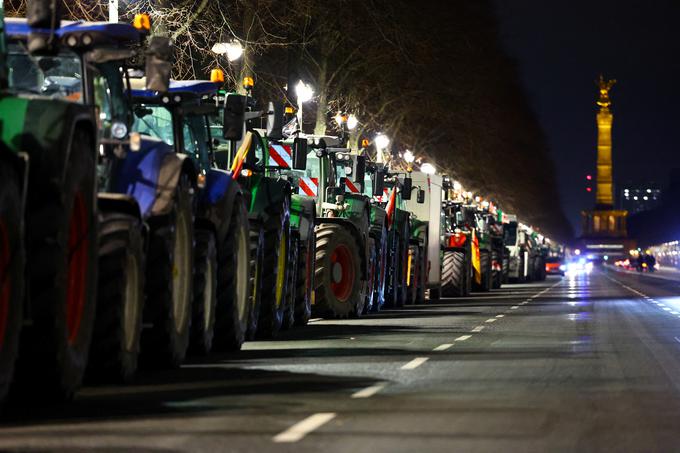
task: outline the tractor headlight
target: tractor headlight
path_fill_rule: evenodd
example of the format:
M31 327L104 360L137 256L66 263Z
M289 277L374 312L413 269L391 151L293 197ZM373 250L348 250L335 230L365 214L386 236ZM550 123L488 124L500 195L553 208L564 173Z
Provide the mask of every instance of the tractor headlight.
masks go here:
M128 129L125 123L118 121L114 121L111 127L111 136L116 139L124 139L128 132Z

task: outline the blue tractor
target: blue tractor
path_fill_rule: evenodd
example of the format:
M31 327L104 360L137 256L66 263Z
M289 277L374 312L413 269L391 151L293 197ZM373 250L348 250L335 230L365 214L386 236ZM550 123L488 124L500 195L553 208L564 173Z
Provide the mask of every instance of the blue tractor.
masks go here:
M254 305L251 300L251 270L247 203L250 197L242 191L235 177L230 171L218 169L215 165L214 144L208 117L217 113L217 107L213 98L217 93L219 85L210 81L172 81L167 92L140 89L132 91L134 104L134 130L158 138L174 148L176 154L187 158L198 175L198 189L195 199L195 222L194 291L191 347L195 352L205 354L213 348L223 351L239 349L245 338Z

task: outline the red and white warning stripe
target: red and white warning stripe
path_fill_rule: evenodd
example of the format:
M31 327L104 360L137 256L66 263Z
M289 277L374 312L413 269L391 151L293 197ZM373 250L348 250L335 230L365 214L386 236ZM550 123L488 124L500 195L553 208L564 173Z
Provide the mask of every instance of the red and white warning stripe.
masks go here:
M346 191L350 192L351 193L361 193L361 192L358 186L353 183L349 178L345 178L345 183Z
M373 197L376 202L386 202L389 198L389 192L387 188L384 188L383 193L383 195L377 195Z
M292 147L287 145L275 144L269 144L269 159L268 166L274 167L285 168L292 168Z
M298 184L299 188L298 191L299 195L304 195L314 197L318 196L318 188L319 182L318 178L304 177L300 177Z

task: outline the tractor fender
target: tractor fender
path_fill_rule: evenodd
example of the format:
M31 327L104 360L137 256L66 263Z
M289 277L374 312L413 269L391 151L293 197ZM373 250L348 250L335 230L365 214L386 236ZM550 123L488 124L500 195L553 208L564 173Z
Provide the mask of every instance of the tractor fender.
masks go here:
M133 152L128 150L125 156L115 168L113 176L112 191L118 193L126 194L136 199L139 205L143 218L168 214L172 208L174 193L182 173L187 174L193 186L196 187L197 172L192 161L185 155L175 153L173 147L158 139L143 136L141 150Z
M255 188L251 192L251 206L249 220L266 223L270 216L274 216L279 215L285 200L288 200L289 207L292 190L291 184L287 180L262 177L259 180Z
M291 219L295 216L298 217L297 228L300 240L302 243L306 243L309 238L309 232L313 229L316 222L316 204L315 200L309 197L292 194L291 197Z
M21 200L21 221L23 222L26 204L29 170L29 165L30 165L28 153L22 152L17 152L9 151L4 143L0 142L0 162L3 162L15 171L19 188Z
M367 246L366 241L359 229L354 223L347 219L338 217L332 218L323 217L325 218L317 218L317 225L332 224L340 225L348 230L360 245L361 250L366 250ZM360 253L361 259L361 271L362 279L366 279L368 274L367 258L365 253Z
M196 224L201 226L214 232L219 239L224 238L227 234L236 198L239 195L243 196L243 192L238 182L233 179L231 173L227 171L216 169L210 169L206 174L205 186L199 192L197 209Z

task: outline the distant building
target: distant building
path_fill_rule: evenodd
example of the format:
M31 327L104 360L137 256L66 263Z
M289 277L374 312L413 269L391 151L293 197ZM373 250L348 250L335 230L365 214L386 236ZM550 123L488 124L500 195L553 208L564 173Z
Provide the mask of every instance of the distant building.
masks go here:
M646 184L627 184L623 185L619 192L618 203L618 209L629 211L629 214L635 214L653 209L659 206L661 202L661 197L662 191L657 184L651 183Z

